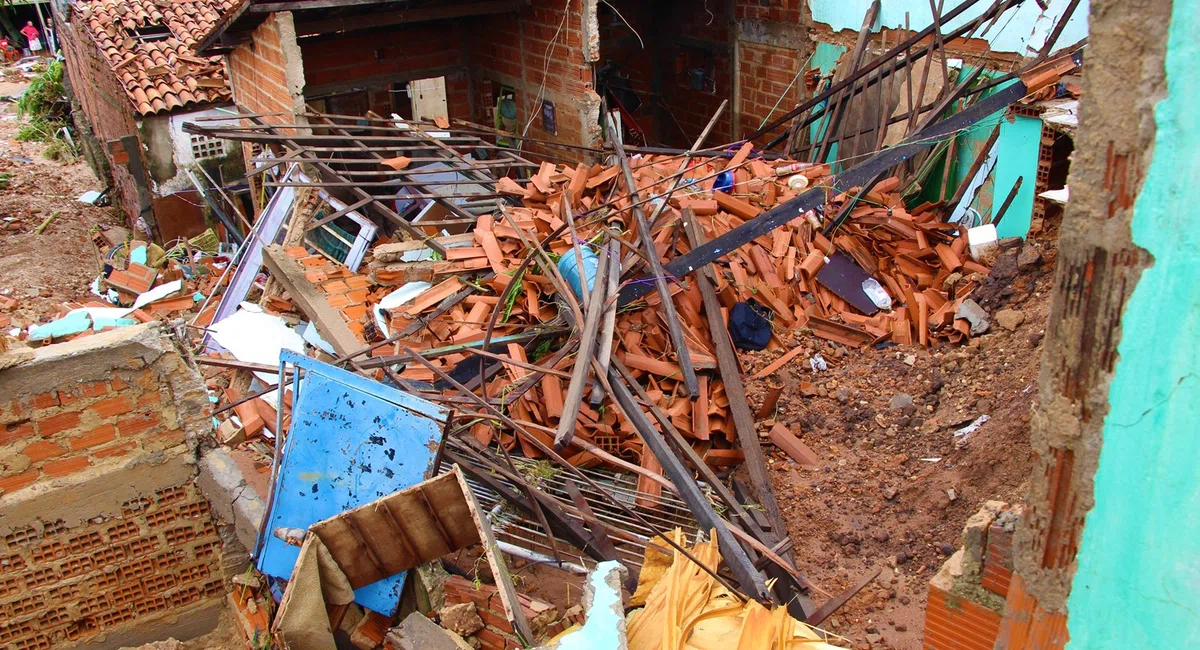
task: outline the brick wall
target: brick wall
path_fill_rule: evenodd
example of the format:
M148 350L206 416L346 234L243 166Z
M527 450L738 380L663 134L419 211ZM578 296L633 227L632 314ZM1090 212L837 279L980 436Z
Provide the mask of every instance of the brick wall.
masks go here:
M738 123L737 130L739 137L754 132L763 124L764 120L775 119L793 108L801 99L803 84L798 82L788 90L789 85L799 68L804 62L798 50L794 48L741 41L738 45ZM760 142L768 141L786 129L786 125L762 136Z
M808 0L735 0L734 4L735 20L753 20L794 25L807 23L811 16L808 6Z
M117 647L186 634L175 630L176 621L165 617L181 615L181 626L213 624L225 592L221 571L221 542L207 503L195 488L194 438L210 429L207 396L198 374L156 323L105 332L71 342L39 348L33 361L0 372L0 646L18 648L56 648L84 642L90 647Z
M591 65L584 59L583 0L571 0L566 6L566 19L564 24L564 3L560 0L532 0L520 13L484 17L470 22L468 37L471 47L469 56L477 97L488 95L493 82L515 88L518 120L521 129L534 116L528 135L534 138L592 147L600 138L598 115L599 99L594 90ZM545 87L541 97L555 104L557 133L550 133L543 129L541 117L542 103L538 98L544 81ZM577 154L527 143L523 148L527 151L577 160ZM488 111L494 104L480 99L476 102L476 120L491 124Z
M941 570L930 582L924 633L924 649L929 650L992 650L996 643L1012 577L1012 535L1021 510L998 502L988 502L982 509L968 520L963 532L963 545L943 566Z
M732 61L727 0L710 0L706 11L686 2L654 3L621 0L612 2L621 17L603 4L599 9L601 62L612 62L629 81L642 100L643 106L634 117L651 141L669 146L689 147L707 124L722 100L733 98ZM711 145L732 141L733 109L731 105L724 112L706 142ZM692 89L690 84L691 68L702 68L713 74L714 91Z
M291 122L289 115L303 111L303 90L304 86L303 63L296 41L291 12L278 12L271 15L253 31L250 42L238 46L226 57L232 88L234 103L252 113L283 113L283 117L263 118L278 123Z
M101 146L102 154L107 161L114 189L111 194L131 225L137 217L142 201L137 182L126 163L118 163L105 143L137 133L132 105L124 89L118 82L95 43L84 30L81 20L67 22L60 20L61 30L60 38L69 82L75 96L86 117L86 122L79 126L89 128ZM92 166L99 177L106 171ZM141 156L141 150L130 154Z
M353 90L367 90L369 109L386 116L394 110L390 90L392 86L416 79L445 76L449 116L469 119L472 115L469 78L466 63L466 30L463 21L438 21L429 23L402 25L390 28L325 37L303 39L301 48L305 69L305 97L312 98Z
M479 641L481 650L509 650L521 647L514 634L512 626L507 619L496 587L484 584L477 585L473 582L459 576L451 576L444 582L444 596L446 606L471 602L475 604L477 613L485 624L484 628L471 636ZM553 605L519 593L518 600L534 634L540 640L555 636L572 623L559 619L557 608Z

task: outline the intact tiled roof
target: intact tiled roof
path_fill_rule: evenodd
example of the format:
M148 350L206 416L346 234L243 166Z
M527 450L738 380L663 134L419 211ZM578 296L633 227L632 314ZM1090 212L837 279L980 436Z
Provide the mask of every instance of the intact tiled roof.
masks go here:
M223 14L237 4L237 0L79 0L71 4L74 11L94 40L127 93L137 113L143 115L166 113L177 109L227 101L232 99L222 57L198 57L191 50L197 39L209 31ZM169 28L169 35L159 30Z

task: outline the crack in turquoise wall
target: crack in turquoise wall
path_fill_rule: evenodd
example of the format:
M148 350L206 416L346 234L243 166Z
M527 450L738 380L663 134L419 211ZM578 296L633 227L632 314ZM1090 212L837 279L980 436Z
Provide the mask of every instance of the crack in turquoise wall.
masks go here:
M1166 53L1167 96L1156 107L1157 136L1147 178L1133 208L1132 239L1154 257L1154 265L1145 270L1130 299L1123 318L1118 364L1109 391L1110 412L1106 418L1094 492L1096 505L1086 518L1077 570L1068 602L1069 650L1112 648L1200 648L1200 335L1200 132L1195 111L1200 102L1200 0L1174 0Z

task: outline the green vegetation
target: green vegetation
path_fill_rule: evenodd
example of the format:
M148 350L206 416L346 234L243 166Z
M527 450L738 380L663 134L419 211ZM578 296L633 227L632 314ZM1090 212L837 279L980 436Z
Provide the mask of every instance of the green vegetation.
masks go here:
M21 141L35 141L48 143L43 155L52 160L74 160L78 155L70 134L70 104L66 97L64 82L64 67L61 61L51 61L31 82L28 88L17 104L19 116L28 121L18 130L17 139Z

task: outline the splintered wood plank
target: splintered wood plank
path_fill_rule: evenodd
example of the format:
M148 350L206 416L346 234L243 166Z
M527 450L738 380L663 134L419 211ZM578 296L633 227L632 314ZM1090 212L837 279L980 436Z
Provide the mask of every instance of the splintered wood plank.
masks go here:
M460 467L456 464L448 476L453 476L459 484L459 491L465 498L470 518L474 523L476 530L476 537L482 545L495 581L505 615L512 624L515 632L524 641L524 645L531 645L536 641L531 628L518 600L518 596L511 579L511 575L500 552L487 516L487 512L483 510L471 491Z
M310 531L320 538L355 589L434 560L479 541L479 532L470 523L471 513L457 480L450 474L445 474L310 526Z
M315 287L305 276L304 267L287 253L281 245L271 245L263 249L263 261L275 279L284 287L291 299L313 323L323 338L331 344L339 355L345 355L360 349L362 345L358 338L348 326L342 315L330 305L325 294Z
M692 404L692 436L699 440L709 441L711 433L708 416L709 406L709 379L707 375L700 375L698 379L700 391L698 397Z

